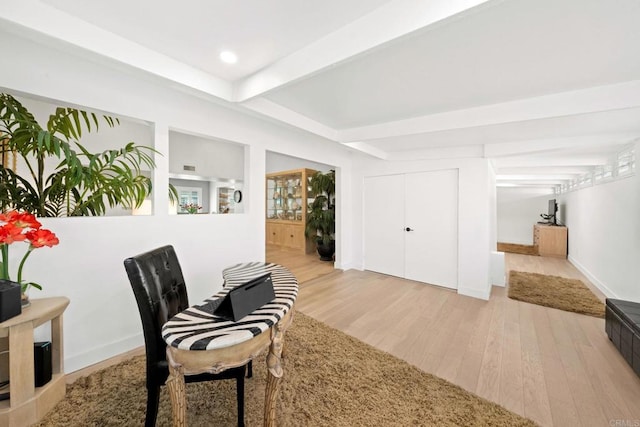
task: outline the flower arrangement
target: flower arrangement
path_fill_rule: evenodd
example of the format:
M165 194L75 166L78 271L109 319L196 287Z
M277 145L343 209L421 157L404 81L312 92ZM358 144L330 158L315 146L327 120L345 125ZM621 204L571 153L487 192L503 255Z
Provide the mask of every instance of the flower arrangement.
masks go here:
M190 204L185 204L181 205L181 208L190 214L195 214L203 207L193 203L188 203Z
M0 279L10 280L9 269L9 245L18 242L24 242L30 245L21 260L17 272L17 281L20 285L23 293L31 286L41 290L42 288L39 284L32 282L25 282L22 277L23 268L27 259L33 250L45 246L52 247L58 244L59 240L54 233L49 230L41 228L41 223L37 221L36 217L29 213L12 210L6 213L0 213L0 250L2 257L2 261L0 264Z

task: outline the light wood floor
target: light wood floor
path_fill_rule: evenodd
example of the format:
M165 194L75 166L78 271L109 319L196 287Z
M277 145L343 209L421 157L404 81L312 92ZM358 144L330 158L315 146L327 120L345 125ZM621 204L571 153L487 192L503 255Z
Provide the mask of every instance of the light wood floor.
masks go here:
M463 296L446 289L374 273L350 270L345 272L337 271L315 279L302 281L296 308L300 311L398 357L428 372L448 380L545 426L581 425L586 426L634 425L630 424L613 424L618 420L640 423L640 380L609 341L604 331L604 320L511 300L507 297L505 288L493 287L490 302ZM604 300L603 295L578 271L566 260L531 256L506 254L506 268L582 279ZM286 265L286 259L279 261Z
M297 250L283 249L277 246L267 245L265 258L267 262L271 262L285 266L294 273L299 283L303 283L315 278L334 272L334 262L321 261L317 253L304 254Z
M640 380L609 341L604 331L604 320L520 302L507 298L505 288L494 287L489 302L459 295L454 291L370 272L333 270L333 264L320 261L316 255L306 255L267 247L267 261L285 265L298 277L300 288L296 309L414 365L531 419L544 426L624 426L640 424ZM522 255L506 254L506 270L528 271L581 279L603 300L603 295L566 260ZM139 349L68 375L68 382L144 351Z

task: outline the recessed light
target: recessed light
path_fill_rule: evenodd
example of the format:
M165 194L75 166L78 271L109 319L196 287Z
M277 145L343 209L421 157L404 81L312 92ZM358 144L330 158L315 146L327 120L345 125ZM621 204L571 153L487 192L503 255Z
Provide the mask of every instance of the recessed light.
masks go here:
M234 53L230 51L222 51L219 56L221 60L222 61L229 64L233 64L237 62L237 55Z

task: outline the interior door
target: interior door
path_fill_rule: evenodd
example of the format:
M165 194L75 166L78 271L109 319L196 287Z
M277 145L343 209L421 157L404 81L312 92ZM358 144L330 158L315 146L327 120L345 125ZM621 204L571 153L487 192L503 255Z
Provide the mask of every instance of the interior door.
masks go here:
M364 269L400 277L404 277L405 259L404 213L405 207L405 175L388 175L390 176L368 177L364 179Z
M451 288L457 289L458 277L458 174L456 169L407 174L405 178L406 197L405 202L405 255L404 264L405 278Z

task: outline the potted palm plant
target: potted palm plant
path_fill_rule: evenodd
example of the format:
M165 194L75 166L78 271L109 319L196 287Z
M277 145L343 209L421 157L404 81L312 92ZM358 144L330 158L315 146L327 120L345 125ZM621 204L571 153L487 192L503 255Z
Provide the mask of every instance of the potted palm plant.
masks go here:
M309 182L310 191L309 197L315 199L309 204L306 219L305 234L307 238L315 239L317 244L317 250L322 261L333 261L333 256L335 252L335 171L331 169L328 173L317 172L310 177Z
M98 130L99 120L95 114L72 108L59 108L50 116L46 126L41 126L32 114L14 96L0 92L0 212L12 209L31 213L39 217L81 216L104 215L108 206L140 207L151 191L151 179L142 173L142 165L152 170L155 166L152 155L157 152L152 148L130 142L123 147L96 153L91 152L79 142L83 131ZM14 158L20 158L28 171L22 175L7 161L10 153ZM104 122L111 128L119 123L118 119L103 115ZM178 200L175 188L170 187L170 200Z

